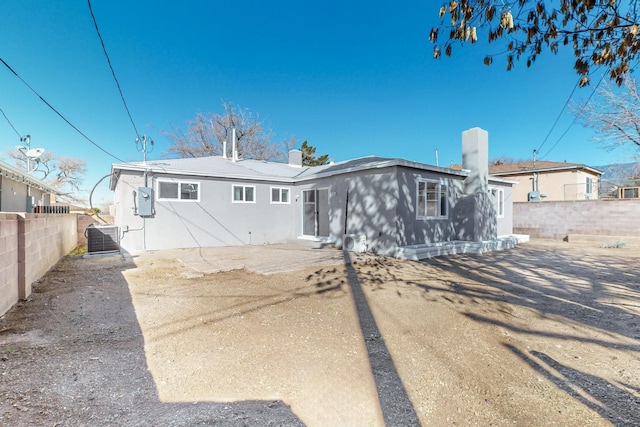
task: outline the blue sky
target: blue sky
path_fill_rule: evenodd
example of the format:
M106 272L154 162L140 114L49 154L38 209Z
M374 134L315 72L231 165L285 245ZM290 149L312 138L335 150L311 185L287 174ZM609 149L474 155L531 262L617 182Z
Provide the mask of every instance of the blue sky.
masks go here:
M433 61L429 30L438 23L439 3L425 1L389 2L304 2L285 0L262 2L92 0L92 7L114 68L138 131L151 137L156 143L149 159L162 158L169 143L160 130L183 126L199 112L220 113L223 99L258 114L278 142L293 136L316 147L318 155L327 153L336 161L369 155L403 158L435 165L437 148L440 166L460 162L461 132L476 125L489 131L490 158L503 156L528 160L543 143L577 82L570 51L542 55L530 70L523 61L508 73L504 56L496 57L491 68L482 64L483 55L500 51L498 46L477 45L454 46L454 57ZM99 146L123 161L143 160L134 142L136 135L122 103L95 30L86 1L3 0L0 4L0 56L37 92ZM89 191L117 160L91 144L61 119L8 70L0 65L0 106L20 134L31 134L33 147L42 147L57 155L83 158L89 166L84 186ZM597 165L632 161L630 149L607 151L591 141L592 131L573 123L574 117L567 109L540 150L544 159ZM0 152L20 144L14 131L0 115ZM106 179L97 189L93 205L111 201ZM578 102L589 96L593 87L577 90L573 97Z

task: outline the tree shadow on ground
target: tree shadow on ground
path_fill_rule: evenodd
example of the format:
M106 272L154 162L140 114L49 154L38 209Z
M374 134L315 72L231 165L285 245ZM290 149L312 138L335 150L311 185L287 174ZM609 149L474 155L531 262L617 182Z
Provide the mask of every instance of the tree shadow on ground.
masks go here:
M507 348L524 361L532 368L569 395L586 406L595 411L615 425L626 426L637 425L640 400L636 395L632 394L632 390L637 393L640 389L627 384L617 385L598 377L574 369L558 362L543 352L531 351L530 356L511 345L505 344Z
M468 318L478 322L493 325L520 334L525 341L530 337L543 337L599 346L611 350L640 353L640 273L637 256L618 256L614 250L588 251L570 247L550 249L543 246L524 245L513 250L475 255L461 255L437 258L421 262L402 262L390 259L373 261L362 279L363 285L372 291L385 290L395 291L401 298L404 286L420 290L422 297L432 301L441 301L449 304ZM623 383L614 384L604 379L561 364L545 353L534 350L523 351L511 345L509 349L517 356L574 398L616 425L637 425L640 421L640 400L638 387ZM517 317L516 308L532 310L540 319L573 326L574 333L557 333L530 326Z

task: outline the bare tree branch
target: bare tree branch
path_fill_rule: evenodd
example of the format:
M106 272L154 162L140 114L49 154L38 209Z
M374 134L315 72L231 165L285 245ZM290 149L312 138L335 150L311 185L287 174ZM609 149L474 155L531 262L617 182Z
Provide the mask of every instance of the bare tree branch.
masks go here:
M562 46L572 49L576 59L574 69L580 77L579 83L582 87L589 83L589 76L592 66L603 66L609 71L609 78L618 85L622 85L624 76L631 68L632 63L640 54L640 27L637 13L637 1L619 2L612 0L563 0L546 2L535 0L453 0L440 7L441 24L431 30L430 40L435 44L433 58L439 58L443 54L451 57L454 43L475 43L480 32L486 32L488 43L504 42L507 59L507 70L511 70L516 60L525 59L528 68L545 49L556 54ZM493 55L487 55L483 61L487 66L493 62ZM438 44L440 33L445 34L445 41Z
M636 81L631 77L626 75L623 80L621 88L613 87L605 82L598 88L594 98L582 105L571 104L570 107L583 125L596 131L594 140L608 149L612 149L632 143L640 150L640 97Z
M217 155L221 155L225 140L227 143L227 155L231 156L232 144L232 129L236 130L237 149L239 157L266 160L280 161L287 156L280 145L272 143L272 131L265 128L259 117L248 110L237 107L230 103L223 102L224 114L199 113L194 120L187 122L188 128L186 134L179 128L175 128L170 131L161 132L173 142L167 151L180 157L197 157Z

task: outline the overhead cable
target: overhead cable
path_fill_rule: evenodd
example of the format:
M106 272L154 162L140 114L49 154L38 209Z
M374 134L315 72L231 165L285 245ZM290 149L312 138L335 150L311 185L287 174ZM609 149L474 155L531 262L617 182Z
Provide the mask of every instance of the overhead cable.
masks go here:
M541 159L545 157L551 153L568 132L571 128L577 121L580 115L591 99L604 79L607 73L603 73L603 74L596 86L593 89L591 93L587 99L580 108L579 112L576 113L574 119L571 123L554 144L544 155L540 156Z
M89 9L96 31L101 43L103 51L115 82L126 111L136 134L136 138L140 138L140 135L135 124L127 104L120 85L113 68L102 37L94 14L92 8L90 0L88 0L88 5Z
M20 138L23 136L18 132L14 126L8 118L2 109L1 107L0 110L0 111L10 126L18 136Z
M30 85L6 62L0 56L0 62L10 71L38 97L44 103L55 113L77 132L92 144L106 154L115 159L119 161L124 163L124 161L112 154L95 142L85 134L56 109L47 101Z
M558 122L568 105L572 97L579 85L577 82L572 91L560 112L557 117L548 133L538 149L535 151L539 152L545 144Z

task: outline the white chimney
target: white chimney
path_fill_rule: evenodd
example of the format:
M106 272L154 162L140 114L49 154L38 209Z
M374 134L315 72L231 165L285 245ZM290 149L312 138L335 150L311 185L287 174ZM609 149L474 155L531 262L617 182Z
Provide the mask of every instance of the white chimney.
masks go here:
M293 149L288 152L289 159L288 164L291 166L302 167L302 151L298 149Z
M232 161L235 162L238 160L237 147L236 134L236 130L234 127L232 130Z
M222 157L226 159L227 157L227 142L225 139L223 142L223 150Z
M488 188L488 132L478 127L462 132L462 168L470 171L468 176L465 180L465 194L473 194L481 192L486 192Z

